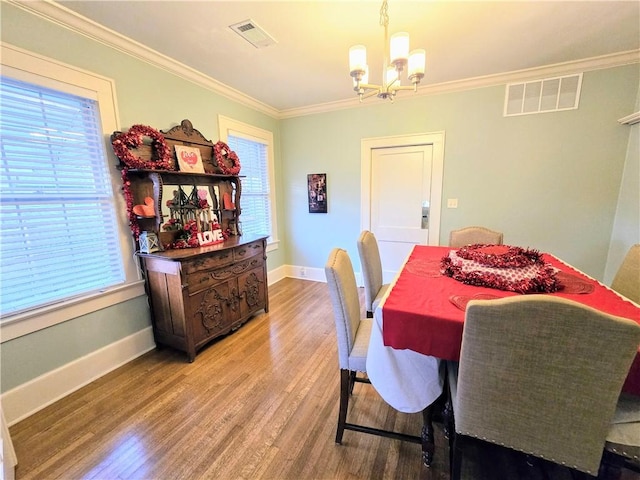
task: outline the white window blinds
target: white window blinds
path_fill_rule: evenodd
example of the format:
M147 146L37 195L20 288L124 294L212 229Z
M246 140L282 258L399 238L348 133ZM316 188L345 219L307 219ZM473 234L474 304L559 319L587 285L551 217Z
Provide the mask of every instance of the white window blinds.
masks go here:
M228 145L240 157L241 167L241 182L242 186L241 199L241 210L242 234L259 234L272 236L271 227L270 188L268 164L268 149L266 144L256 141L229 134L227 140Z
M0 83L0 159L1 163L0 186L0 264L1 270L0 313L3 317L102 290L125 281L116 224L113 191L107 165L97 103L93 100L2 77Z

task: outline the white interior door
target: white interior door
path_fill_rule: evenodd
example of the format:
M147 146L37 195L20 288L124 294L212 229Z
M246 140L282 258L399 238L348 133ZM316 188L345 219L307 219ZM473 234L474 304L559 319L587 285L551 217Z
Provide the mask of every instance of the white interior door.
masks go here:
M415 244L439 245L439 233L443 161L443 133L441 138L435 140L431 137L427 141L423 138L421 143L412 143L403 138L394 137L378 140L375 145L362 145L368 149L367 169L363 167L363 175L367 176L367 183L363 178L363 197L369 197L366 207L363 200L363 210L368 210L368 221L363 214L363 229L368 229L374 233L378 242L383 266L385 282L391 281ZM366 182L369 186L368 193L364 187Z

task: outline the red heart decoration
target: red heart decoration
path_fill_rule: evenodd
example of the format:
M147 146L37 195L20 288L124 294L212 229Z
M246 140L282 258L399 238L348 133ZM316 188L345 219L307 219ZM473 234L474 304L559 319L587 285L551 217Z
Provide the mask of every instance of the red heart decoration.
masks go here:
M181 155L181 159L189 165L193 167L197 162L197 155L193 152L187 152L183 151L179 154Z
M155 217L155 202L153 198L147 196L144 200L145 204L143 205L136 205L133 207L133 211L137 216L144 217Z

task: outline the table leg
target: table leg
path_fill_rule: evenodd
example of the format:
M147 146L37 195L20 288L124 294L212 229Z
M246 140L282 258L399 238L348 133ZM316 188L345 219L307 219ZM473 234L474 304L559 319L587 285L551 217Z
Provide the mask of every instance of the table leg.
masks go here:
M433 419L433 404L428 406L422 411L423 421L423 425L421 433L422 447L422 460L424 465L428 467L432 464L435 447L434 442Z

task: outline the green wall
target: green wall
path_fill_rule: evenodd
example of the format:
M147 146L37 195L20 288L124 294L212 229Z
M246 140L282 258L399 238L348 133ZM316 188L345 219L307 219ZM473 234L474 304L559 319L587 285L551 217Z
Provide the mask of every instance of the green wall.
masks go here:
M611 240L608 259L604 279L605 284L611 283L626 253L633 244L640 243L640 122L630 126L622 127L629 129L630 133L624 172L619 193L618 207L611 236ZM640 111L640 85L639 93L633 113Z
M113 79L116 85L117 104L121 128L125 130L136 122L166 131L186 118L209 139L217 142L218 136L217 118L219 114L274 132L275 164L277 173L281 170L279 153L280 131L279 121L137 59L3 2L0 6L0 29L2 41L16 46ZM0 344L0 391L4 392L123 338L127 337L151 325L146 298L142 297ZM268 253L268 270L282 266L284 259L284 248L281 240L279 249ZM276 177L276 197L281 199L280 180ZM117 162L113 156L114 169Z
M355 241L360 231L360 138L443 131L445 136L443 199L458 198L458 208L442 210L440 244L446 244L450 230L469 225L482 225L504 232L505 242L550 252L598 279L603 278L627 152L630 128L619 124L616 120L633 112L638 90L639 72L638 64L584 73L579 110L503 118L504 85L426 97L415 97L388 105L374 98L360 108L285 120L282 124L282 155L287 224L286 239L288 245L286 263L322 268L331 248L339 246L348 250L358 272L359 264ZM329 203L327 215L307 214L304 185L307 173L327 173ZM629 189L626 201L632 204L634 195L637 215L638 189L637 185ZM638 164L638 151L630 153L627 164Z
M269 117L151 65L4 3L0 3L2 41L115 79L120 123L124 130L136 122L166 130L187 117L208 139L218 139L217 114L223 115L274 132L279 248L268 255L269 271L289 264L322 269L331 247L346 247L359 271L355 242L360 230L360 142L362 138L445 131L445 145L443 198L459 198L459 209L443 209L440 240L445 245L450 230L472 224L481 224L505 232L505 242L549 251L600 280L604 275L609 247L619 241L640 241L638 226L638 176L637 127L620 126L616 120L635 111L640 77L638 64L585 73L579 110L508 118L503 118L504 85L439 95L407 98L391 104L372 99L357 108L280 120ZM143 297L4 343L0 347L2 393L149 326L149 310ZM311 214L307 212L306 174L326 172L328 180L329 214ZM630 131L636 132L630 143Z

